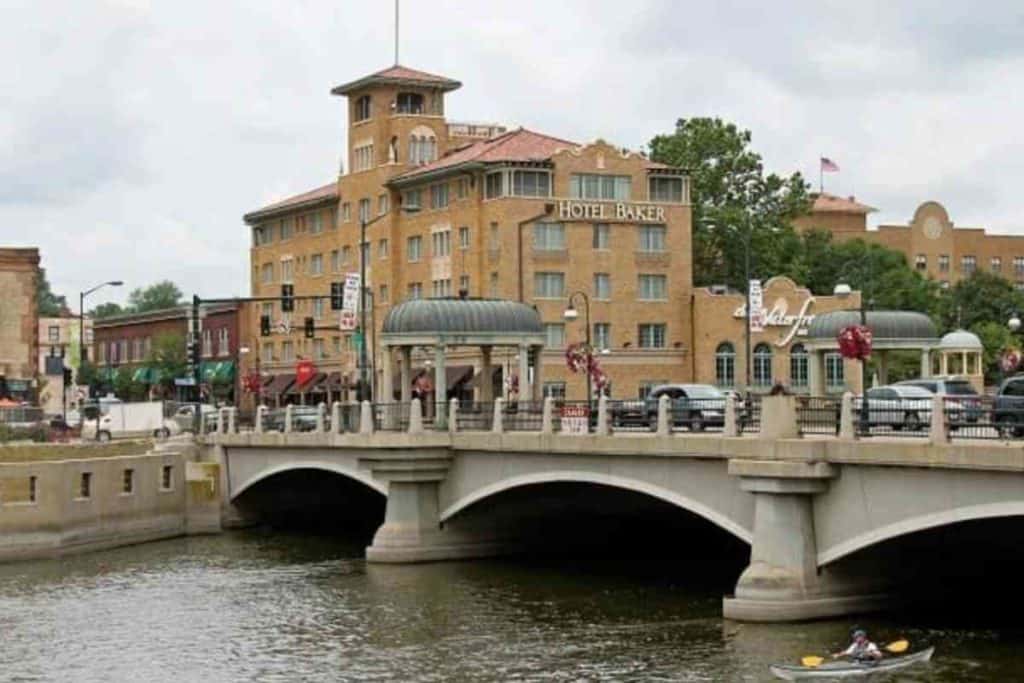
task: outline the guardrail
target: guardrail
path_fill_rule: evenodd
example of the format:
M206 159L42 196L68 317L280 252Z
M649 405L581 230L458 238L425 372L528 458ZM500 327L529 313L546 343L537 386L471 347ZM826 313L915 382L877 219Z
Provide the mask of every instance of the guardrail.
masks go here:
M943 408L950 439L1016 440L1024 438L1024 400L1008 397L970 396L946 396L943 400Z
M0 423L10 425L27 425L37 423L42 421L44 417L44 412L42 408L27 406L12 406L10 407L0 407Z

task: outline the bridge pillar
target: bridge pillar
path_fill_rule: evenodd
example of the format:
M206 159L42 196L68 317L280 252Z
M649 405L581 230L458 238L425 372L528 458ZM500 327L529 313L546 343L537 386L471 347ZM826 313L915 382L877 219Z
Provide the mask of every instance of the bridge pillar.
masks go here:
M739 577L734 596L723 599L723 613L726 618L742 621L769 622L796 621L823 618L878 609L886 603L887 595L859 593L854 584L837 580L818 569L812 497L825 491L829 482L837 473L829 463L772 462L743 460L734 460L729 462L729 473L740 477L741 489L754 494L754 523L750 564Z

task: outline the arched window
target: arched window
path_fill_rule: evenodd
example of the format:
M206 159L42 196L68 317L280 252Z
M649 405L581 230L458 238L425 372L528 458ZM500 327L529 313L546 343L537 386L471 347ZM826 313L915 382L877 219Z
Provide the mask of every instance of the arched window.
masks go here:
M388 163L394 163L398 161L398 152L399 142L397 136L393 136L390 141L388 149Z
M765 343L760 343L753 349L753 385L762 387L771 386L773 382L772 371L772 351L770 346Z
M735 351L733 345L728 342L723 342L716 348L715 358L716 385L722 387L732 387L735 383Z
M832 392L842 390L845 384L844 369L844 362L842 357L839 353L833 352L825 353L824 357L826 380L826 390Z
M795 344L790 351L790 383L793 388L806 388L808 385L808 354L803 344Z
M434 161L437 157L437 150L436 141L433 130L425 126L418 126L410 133L409 150L409 164L425 164Z
M358 98L355 103L354 120L356 122L362 121L370 118L372 113L371 99L370 95L365 95Z

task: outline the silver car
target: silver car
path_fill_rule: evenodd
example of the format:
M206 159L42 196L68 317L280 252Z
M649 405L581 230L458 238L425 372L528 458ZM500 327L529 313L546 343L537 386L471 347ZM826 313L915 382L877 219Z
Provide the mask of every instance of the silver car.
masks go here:
M909 385L892 385L870 388L866 393L867 421L870 426L889 426L896 430L906 429L910 431L922 430L930 421L932 406L932 392L920 387Z

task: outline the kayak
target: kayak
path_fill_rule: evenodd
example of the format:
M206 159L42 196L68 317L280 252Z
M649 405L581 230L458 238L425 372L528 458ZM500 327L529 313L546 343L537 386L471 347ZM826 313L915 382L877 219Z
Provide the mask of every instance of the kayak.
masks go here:
M771 665L770 670L777 678L785 680L800 680L855 677L897 670L916 664L929 661L934 651L934 646L921 651L901 657L891 657L872 662L863 663L846 661L840 661L823 664L817 667L809 667L793 665Z

